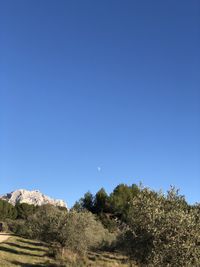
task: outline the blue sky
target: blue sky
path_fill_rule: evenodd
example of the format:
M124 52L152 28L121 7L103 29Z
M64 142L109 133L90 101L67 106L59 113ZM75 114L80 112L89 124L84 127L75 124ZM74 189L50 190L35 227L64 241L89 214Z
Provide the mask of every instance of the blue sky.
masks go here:
M1 194L19 188L38 189L52 197L65 199L70 206L88 190L94 193L103 186L109 193L119 183L131 184L140 182L156 190L161 189L166 190L171 185L176 185L191 203L199 201L200 175L200 64L200 4L198 0L166 1L105 0L97 1L77 1L51 0L45 1L8 0L1 1L0 22L1 37L0 46L0 69L1 73L0 90L0 164Z

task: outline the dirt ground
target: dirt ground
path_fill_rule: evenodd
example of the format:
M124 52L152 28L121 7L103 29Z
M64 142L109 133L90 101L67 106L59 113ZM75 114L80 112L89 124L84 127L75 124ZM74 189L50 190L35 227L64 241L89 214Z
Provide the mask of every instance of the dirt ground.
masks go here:
M0 233L0 243L5 241L11 236L9 234L5 233Z

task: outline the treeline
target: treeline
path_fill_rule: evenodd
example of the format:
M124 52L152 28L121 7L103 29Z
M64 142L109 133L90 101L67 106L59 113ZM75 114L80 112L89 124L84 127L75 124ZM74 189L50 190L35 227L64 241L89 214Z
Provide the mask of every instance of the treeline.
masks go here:
M30 205L26 203L23 203L17 204L14 206L11 204L4 200L0 200L0 220L11 219L25 219L29 216L35 213L35 212L40 208L33 205Z
M30 216L38 212L41 208L41 206L36 206L31 204L23 203L18 203L14 206L5 200L1 200L0 198L0 220L2 220L2 221L7 219L16 220L21 220L19 219L25 220ZM58 207L58 209L62 210L66 210L66 208L62 207Z
M0 213L5 215L1 218L10 218L7 221L9 229L22 236L47 242L51 248L52 254L66 260L68 259L69 251L78 257L86 255L88 250L98 250L103 249L109 251L119 251L127 255L131 261L137 264L137 266L171 266L176 267L183 266L200 266L200 204L189 205L183 196L176 190L172 188L165 194L148 189L134 184L130 186L123 184L116 187L110 195L102 188L93 196L89 191L78 201L70 211L47 205L41 207L37 207L21 204L14 207L7 205L2 201L0 207ZM74 266L80 266L76 262Z
M104 188L102 188L93 196L89 191L77 202L75 204L73 208L79 210L86 209L91 212L96 214L105 213L115 213L119 215L117 216L124 215L124 212L125 213L130 201L140 192L139 188L135 183L131 186L130 186L123 184L119 184L113 191L110 195L107 194Z
M102 188L94 195L90 192L85 193L84 197L77 201L73 207L74 210L80 211L87 210L92 213L98 216L98 217L105 227L112 232L115 231L118 226L120 221L122 222L126 222L127 215L129 207L131 204L131 200L135 198L140 191L139 187L135 184L129 186L125 184L119 184L113 191L110 195L107 194L104 188Z
M115 243L115 249L119 250L127 255L141 266L200 266L200 204L189 205L183 196L179 194L179 190L171 187L167 194L160 192L156 192L147 188L133 184L131 187L124 184L119 184L109 196L102 187L94 196L89 191L74 205L74 209L80 211L85 209L95 214L105 227L111 232L117 233Z

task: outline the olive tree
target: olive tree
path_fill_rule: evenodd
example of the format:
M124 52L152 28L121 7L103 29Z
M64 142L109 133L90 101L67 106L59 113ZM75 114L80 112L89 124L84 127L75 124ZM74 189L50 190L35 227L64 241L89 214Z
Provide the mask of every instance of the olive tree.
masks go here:
M32 238L36 238L49 243L50 244L59 244L62 250L67 249L83 254L91 247L96 247L109 238L109 233L103 226L100 221L96 220L96 217L92 213L88 212L81 212L71 211L71 212L60 210L58 208L50 206L42 206L37 213L30 217L26 224L27 234Z
M133 198L129 211L127 221L128 221L129 229L123 236L127 246L125 248L126 252L140 264L148 264L148 266L199 266L200 264L200 215L197 209L189 207L183 197L178 195L178 193L172 188L168 193L166 197L161 193L157 193L145 188Z

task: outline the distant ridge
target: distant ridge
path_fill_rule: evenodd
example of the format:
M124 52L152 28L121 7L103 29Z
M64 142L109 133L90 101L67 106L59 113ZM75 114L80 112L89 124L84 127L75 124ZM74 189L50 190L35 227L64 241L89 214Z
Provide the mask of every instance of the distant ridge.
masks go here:
M18 203L24 203L31 204L37 206L46 205L44 204L49 204L60 207L66 207L67 209L67 205L63 200L59 200L51 198L50 197L43 194L38 190L35 190L31 191L23 189L20 189L0 196L0 199L8 201L10 204L15 205Z

